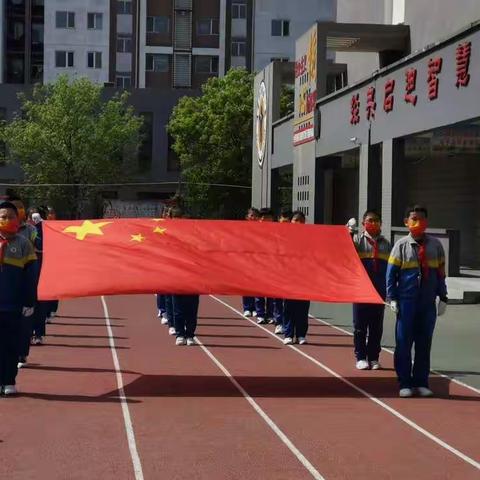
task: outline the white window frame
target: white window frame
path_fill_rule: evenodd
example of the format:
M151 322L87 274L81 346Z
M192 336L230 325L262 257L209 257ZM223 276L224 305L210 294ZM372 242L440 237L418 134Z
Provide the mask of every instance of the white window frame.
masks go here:
M117 14L124 14L131 15L132 13L132 2L129 0L117 0ZM126 6L128 3L130 7L126 8ZM120 5L124 5L121 8Z
M115 84L117 88L128 89L132 87L132 78L130 73L121 73L117 72L116 75L116 80ZM125 86L125 80L127 80L128 79L129 86ZM119 80L121 80L121 85L119 85Z
M218 36L219 34L219 19L217 18L201 18L197 20L197 32L196 32L198 36ZM202 22L207 22L205 21L209 21L210 24L209 33L200 33L199 28L199 24ZM215 23L216 22L217 31L215 34Z
M145 62L147 72L164 73L168 73L170 70L170 61L169 56L168 54L148 53L146 55L146 64ZM160 58L163 60L166 56L167 62L167 69L156 69L157 64L155 60ZM148 59L150 55L152 58L152 68L148 68L148 63L149 63Z
M87 29L90 30L103 30L103 13L99 12L88 12L87 15ZM89 22L90 18L93 18L93 27L89 26ZM98 23L100 23L100 26L98 26Z
M101 69L102 67L102 52L100 51L91 51L87 52L87 68L92 69ZM89 59L90 59L93 54L92 60L93 58L93 66L88 65L90 64Z
M206 56L200 55L202 56L197 56L195 59L195 71L196 73L205 74L218 74L219 70L219 60L218 56ZM208 58L209 62L209 70L207 71L198 70L197 65L198 59ZM213 67L215 60L216 58L216 71Z
M244 3L232 3L232 19L246 19L247 17L247 5ZM243 17L242 15L243 12Z
M170 17L163 15L159 16L149 16L148 15L146 24L147 32L147 33L151 34L155 34L166 35L170 33ZM163 18L167 20L167 27L166 31L160 31L162 30L156 28L158 19L160 19ZM151 21L151 28L149 28L149 24Z
M61 50L57 50L54 52L55 58L55 68L74 68L74 51ZM61 66L57 65L57 54L64 54L65 60L65 66Z
M55 27L58 29L75 29L75 12L60 10L62 11L56 11L55 16ZM66 16L66 26L58 26L58 15L60 14L65 14Z
M271 32L272 36L279 37L286 37L290 36L290 20L286 19L272 19L271 26ZM273 35L273 22L281 22L281 24L280 35ZM285 31L288 29L288 33L286 35ZM288 28L285 26L288 25Z
M133 47L132 38L130 35L120 34L117 37L116 51L120 53L132 53ZM129 41L130 45L130 49L127 49L126 47ZM119 46L120 42L122 44L122 48L120 50Z
M232 57L236 57L245 58L246 56L247 45L246 41L242 40L232 40L231 45L231 55ZM241 45L244 45L245 52L244 56L240 54Z

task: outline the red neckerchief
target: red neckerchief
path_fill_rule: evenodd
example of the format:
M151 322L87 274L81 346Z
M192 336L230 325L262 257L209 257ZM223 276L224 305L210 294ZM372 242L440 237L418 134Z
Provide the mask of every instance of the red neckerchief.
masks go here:
M0 235L0 264L3 264L5 254L8 243L8 239L7 239Z
M378 271L378 257L379 251L378 240L365 235L365 237L367 241L373 248L373 268L375 273L379 272Z
M427 257L426 252L425 239L423 239L419 245L418 253L418 257L422 273L423 278L427 279L429 274L428 260Z

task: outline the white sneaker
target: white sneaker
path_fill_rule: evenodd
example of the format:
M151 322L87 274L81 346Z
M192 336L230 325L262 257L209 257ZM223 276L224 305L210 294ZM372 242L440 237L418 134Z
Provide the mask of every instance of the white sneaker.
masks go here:
M281 334L285 333L283 331L283 326L281 325L277 325L275 328L274 333L277 334Z
M43 342L43 337L35 337L33 341L33 344L36 345L41 345L45 342Z
M365 360L360 360L356 362L356 368L360 370L365 370L369 369L369 363Z
M52 322L52 317L47 317L46 320L46 324L51 324Z
M176 332L175 327L169 327L169 335L176 335Z
M163 325L167 325L168 323L168 319L164 317L162 317L161 320L161 324Z
M243 314L246 317L250 317L252 316L252 312L249 310L245 310Z
M399 396L402 398L408 398L413 396L413 392L411 388L401 388L399 392Z
M252 312L252 317L257 317L257 312L255 311Z
M160 310L158 310L157 317L160 318L162 317L162 314Z
M194 339L195 338L187 338L186 340L186 344L187 346L191 346L196 345L196 343Z
M301 345L303 345L307 343L307 339L304 337L298 337L298 343Z
M258 317L257 320L257 324L264 324L266 323L264 318L262 317Z
M177 346L181 346L186 344L185 339L184 337L177 337L176 340L176 344Z
M380 363L377 361L371 361L370 364L371 369L374 370L378 370L382 368Z
M3 388L3 394L6 395L13 395L17 393L17 389L16 389L15 385L5 385Z
M293 339L290 337L286 337L283 341L284 345L292 345L293 343Z
M429 397L433 396L433 391L426 387L417 387L415 390L415 392L418 396L423 397Z
M266 323L270 324L274 324L275 322L276 321L272 318L267 318Z
M27 365L27 364L26 360L25 362L18 362L17 364L17 368L20 369Z

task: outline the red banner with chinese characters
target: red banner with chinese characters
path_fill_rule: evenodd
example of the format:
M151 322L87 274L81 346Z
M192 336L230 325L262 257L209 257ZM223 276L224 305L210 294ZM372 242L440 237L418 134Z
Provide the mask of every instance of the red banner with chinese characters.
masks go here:
M231 221L141 219L116 219L112 220L58 221L44 223L44 256L39 288L39 298L44 300L103 295L148 293L213 294L260 296L335 302L382 303L358 257L348 232L344 226L329 226Z

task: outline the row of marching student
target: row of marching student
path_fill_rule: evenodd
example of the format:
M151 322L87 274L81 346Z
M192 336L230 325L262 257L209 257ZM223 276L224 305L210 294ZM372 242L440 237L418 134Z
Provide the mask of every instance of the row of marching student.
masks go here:
M27 216L24 204L19 197L10 196L0 200L0 394L11 395L16 393L16 380L18 369L26 365L31 345L42 345L45 334L45 323L54 316L59 302L38 302L36 294L42 259L42 220L55 218L55 213L52 207L30 208Z

